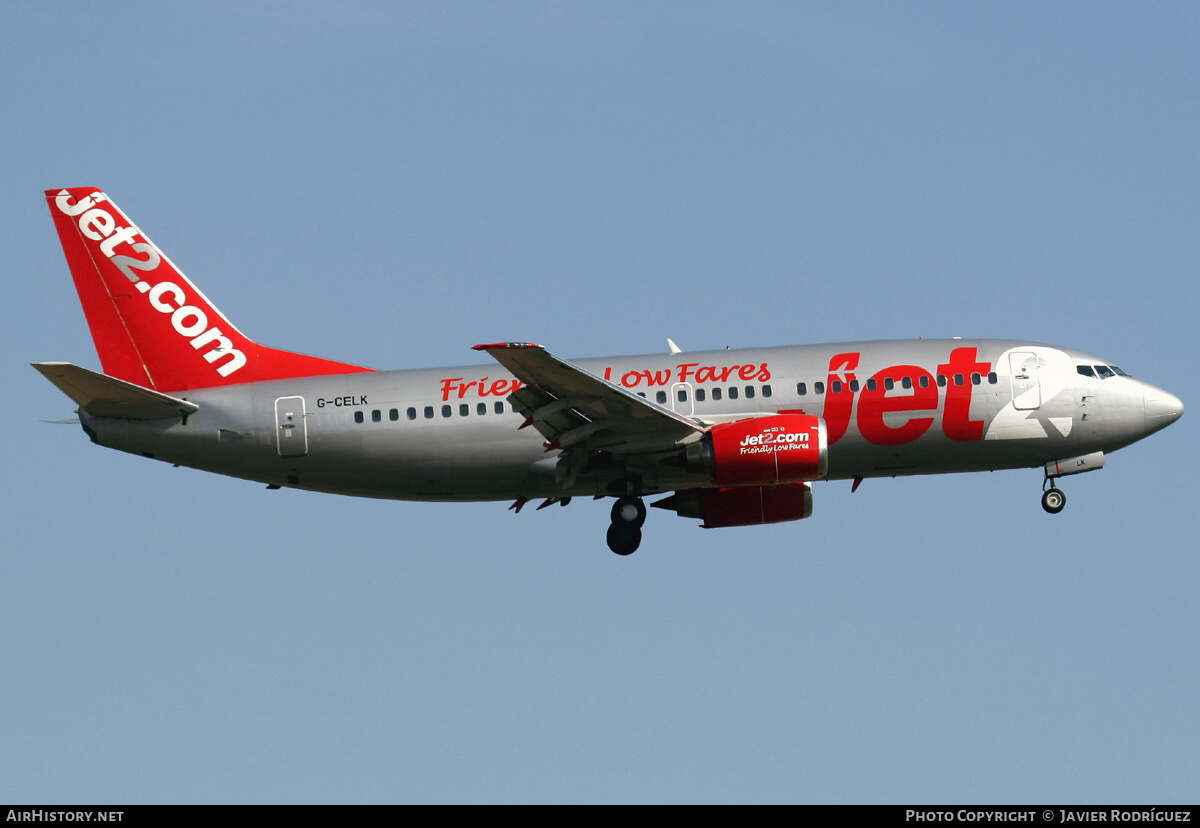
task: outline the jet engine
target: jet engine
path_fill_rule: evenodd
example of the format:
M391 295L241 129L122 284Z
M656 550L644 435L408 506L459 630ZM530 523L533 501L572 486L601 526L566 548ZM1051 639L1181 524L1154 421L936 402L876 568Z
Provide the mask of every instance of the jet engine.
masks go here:
M828 460L828 444L826 426L820 417L804 414L780 414L751 418L713 426L700 441L687 447L685 457L688 471L707 475L719 486L769 486L815 480L826 476Z
M701 518L703 528L711 528L768 524L802 519L812 515L812 489L810 484L801 482L767 486L753 486L682 490L665 499L652 503L653 507L674 510L680 517Z

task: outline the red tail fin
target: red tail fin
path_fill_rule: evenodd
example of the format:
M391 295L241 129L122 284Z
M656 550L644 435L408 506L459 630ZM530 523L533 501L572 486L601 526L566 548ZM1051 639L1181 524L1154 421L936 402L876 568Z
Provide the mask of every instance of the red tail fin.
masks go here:
M46 191L46 196L105 374L158 391L175 391L273 379L370 371L362 367L260 346L239 332L135 225L97 188L85 187Z

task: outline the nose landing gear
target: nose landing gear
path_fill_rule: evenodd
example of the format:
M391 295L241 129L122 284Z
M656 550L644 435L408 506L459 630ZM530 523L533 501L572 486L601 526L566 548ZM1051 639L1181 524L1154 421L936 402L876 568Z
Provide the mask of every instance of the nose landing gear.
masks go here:
M1050 483L1050 488L1044 490L1041 500L1042 507L1047 513L1056 514L1060 512L1064 509L1066 502L1066 497L1063 491L1055 487L1052 478L1048 478Z
M1051 465L1057 469L1056 464L1048 464L1044 471L1043 492L1041 499L1042 508L1049 514L1057 514L1063 510L1066 503L1066 494L1055 486L1055 481L1059 475L1051 474Z
M641 540L641 527L645 522L647 510L641 497L625 496L617 499L611 513L611 524L607 533L607 542L610 549L618 555L628 555L637 550Z
M1055 482L1058 477L1097 470L1104 467L1105 462L1104 453L1100 451L1088 454L1049 462L1044 465L1043 494L1041 500L1042 507L1047 513L1056 514L1064 509L1066 502L1066 495L1056 487Z

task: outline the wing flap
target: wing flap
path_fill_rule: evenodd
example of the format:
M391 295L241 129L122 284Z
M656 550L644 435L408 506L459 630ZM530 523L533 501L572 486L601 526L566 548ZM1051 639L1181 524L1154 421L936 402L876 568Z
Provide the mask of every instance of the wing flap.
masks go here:
M699 438L705 429L695 421L648 400L551 354L541 346L529 343L498 343L474 346L476 350L486 351L524 384L508 398L511 403L550 443L551 448L575 448L607 451L619 454L643 453L671 450Z
M158 392L68 363L48 362L31 365L75 402L84 411L93 416L148 420L185 416L198 410L197 404Z

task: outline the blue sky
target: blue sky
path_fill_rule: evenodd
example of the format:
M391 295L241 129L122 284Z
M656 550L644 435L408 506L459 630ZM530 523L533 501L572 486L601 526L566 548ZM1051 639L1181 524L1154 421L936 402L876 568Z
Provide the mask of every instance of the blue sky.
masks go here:
M814 517L800 523L714 532L654 511L638 554L621 560L604 547L607 505L588 501L516 516L502 505L376 502L264 488L96 448L77 428L40 422L71 416L72 405L26 364L48 359L99 367L40 191L49 187L100 185L244 332L265 344L383 368L471 364L473 343L528 339L566 356L661 352L669 335L685 350L891 337L992 336L1058 343L1099 354L1195 406L1200 202L1200 13L1193 4L211 3L189 10L168 4L9 3L0 37L0 111L5 116L0 238L8 262L1 479L5 542L0 562L0 801L82 802L771 801L806 802L1195 802L1200 794L1200 628L1195 416L1110 458L1104 471L1063 481L1071 502L1057 518L1039 509L1040 473L1013 472L816 485Z

